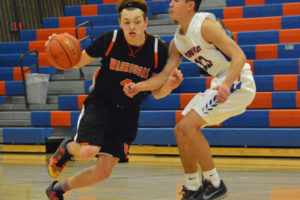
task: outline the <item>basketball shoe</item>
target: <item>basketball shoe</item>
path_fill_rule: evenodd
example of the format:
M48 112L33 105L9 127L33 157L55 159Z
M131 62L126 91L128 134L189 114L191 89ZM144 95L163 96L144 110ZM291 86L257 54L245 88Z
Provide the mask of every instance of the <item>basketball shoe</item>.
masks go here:
M221 199L227 195L227 189L223 181L221 180L220 186L217 188L213 186L211 182L207 180L203 180L203 190L204 190L202 195L200 199L199 197L198 200L217 200Z
M57 150L56 151L51 157L48 164L48 172L50 177L54 178L58 176L61 172L65 166L67 162L71 159L72 155L70 155L66 147L69 142L73 140L70 138L65 138L61 143Z
M50 200L64 200L63 195L64 192L61 190L57 191L59 190L54 190L54 185L59 181L53 181L50 186L46 189L46 194Z
M182 191L182 195L183 195L181 200L197 200L201 198L203 193L203 189L202 187L198 187L200 188L196 191L189 190L184 186L183 185Z

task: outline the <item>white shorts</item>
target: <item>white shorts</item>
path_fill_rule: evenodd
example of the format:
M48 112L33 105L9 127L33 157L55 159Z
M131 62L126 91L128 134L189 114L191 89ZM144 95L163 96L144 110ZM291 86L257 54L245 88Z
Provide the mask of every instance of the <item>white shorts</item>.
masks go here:
M221 105L216 102L217 91L211 89L220 84L226 79L227 74L217 77L212 80L210 88L203 93L198 93L188 104L183 111L181 115L185 115L191 111L191 109L195 110L207 123L202 128L206 126L216 125L221 123L227 119L234 116L241 114L245 111L247 106L251 103L255 96L256 88L252 73L248 66L246 66L250 64L246 64L242 71L240 76L240 80L236 80L232 87L232 91L227 101Z

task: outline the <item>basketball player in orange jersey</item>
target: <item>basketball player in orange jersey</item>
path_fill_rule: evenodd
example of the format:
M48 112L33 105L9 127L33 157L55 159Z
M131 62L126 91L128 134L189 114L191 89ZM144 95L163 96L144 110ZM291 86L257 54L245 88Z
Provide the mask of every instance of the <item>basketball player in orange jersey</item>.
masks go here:
M183 189L183 193L182 200L213 200L223 198L227 193L227 189L224 183L220 178L213 162L209 145L205 137L199 129L211 125L216 125L231 117L243 113L255 96L256 89L250 65L246 63L246 58L243 52L239 47L224 31L217 22L213 14L202 12L197 13L201 0L171 0L170 4L170 17L179 24L169 48L169 59L162 73L146 81L137 83L130 83L124 87L124 91L129 97L133 97L137 92L150 90L154 90L160 88L159 93L160 97L165 96L173 90L165 83L168 78L169 74L180 65L183 56L200 67L205 70L211 75L215 77L211 83L211 87L203 93L199 93L191 100L182 113L184 116L174 129L180 155L186 178L186 183ZM198 163L202 169L203 181L201 181L198 171Z
M129 146L136 137L138 126L138 119L140 111L139 105L150 92L142 92L138 94L133 98L127 97L123 91L123 86L131 82L139 82L147 79L160 72L165 65L168 57L168 49L167 45L156 37L149 34L145 31L148 21L147 15L148 11L148 6L144 0L121 0L117 5L117 9L120 15L119 18L121 29L107 32L102 35L92 44L82 52L82 56L79 62L75 67L80 68L99 57L103 57L101 69L100 67L95 78L95 84L93 89L85 101L78 120L77 132L74 139L65 139L51 158L48 167L49 175L54 178L60 174L67 162L73 156L83 159L91 159L99 154L98 158L95 165L89 168L85 169L66 179L60 182L55 181L46 189L46 193L49 199L54 200L63 200L63 195L66 191L95 184L108 178L112 172L119 159L125 157L128 150ZM178 70L174 70L168 81L168 87L175 88L182 82L182 73ZM155 98L156 94L155 89L152 93Z

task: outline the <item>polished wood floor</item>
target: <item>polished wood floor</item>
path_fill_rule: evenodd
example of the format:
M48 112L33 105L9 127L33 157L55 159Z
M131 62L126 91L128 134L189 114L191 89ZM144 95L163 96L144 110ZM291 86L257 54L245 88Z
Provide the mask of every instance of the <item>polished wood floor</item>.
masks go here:
M184 181L183 171L178 157L148 156L130 156L130 162L118 165L109 179L96 185L67 193L65 197L66 200L174 200L179 199L179 192ZM300 159L266 159L261 158L257 159L245 158L215 158L215 162L219 171L220 175L227 185L230 193L224 200L300 200ZM44 189L50 184L51 180L47 173L46 165L49 155L23 154L0 154L0 200L46 200ZM78 161L71 161L67 166L59 178L60 179L70 176L75 172L91 165L95 162L93 161L86 162Z

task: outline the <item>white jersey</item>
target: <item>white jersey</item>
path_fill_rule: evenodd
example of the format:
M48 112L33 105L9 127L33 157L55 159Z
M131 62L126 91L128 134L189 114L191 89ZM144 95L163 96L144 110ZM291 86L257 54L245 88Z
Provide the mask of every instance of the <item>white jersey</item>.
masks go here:
M190 22L188 29L185 35L180 34L181 25L178 25L175 34L174 41L177 49L184 57L193 62L206 71L212 76L217 77L222 74L223 75L228 73L231 65L230 59L221 51L214 46L213 44L206 42L202 36L201 28L203 21L207 18L213 21L216 21L216 17L211 13L199 12L201 13L196 13ZM249 67L247 64L245 67Z
M218 49L212 44L206 42L202 36L201 29L201 25L206 18L215 21L216 19L214 15L209 13L196 13L190 23L187 31L185 35L180 34L180 24L177 28L174 39L176 47L183 56L205 70L211 75L215 77L211 82L210 88L209 88L203 93L198 93L188 104L181 114L185 115L194 109L206 122L205 126L218 124L233 116L239 115L245 111L247 106L251 103L255 95L256 89L250 65L246 62L239 77L234 82L231 89L231 93L226 102L222 104L218 104L216 99L218 92L212 88L222 84L226 78L231 66L230 60Z

